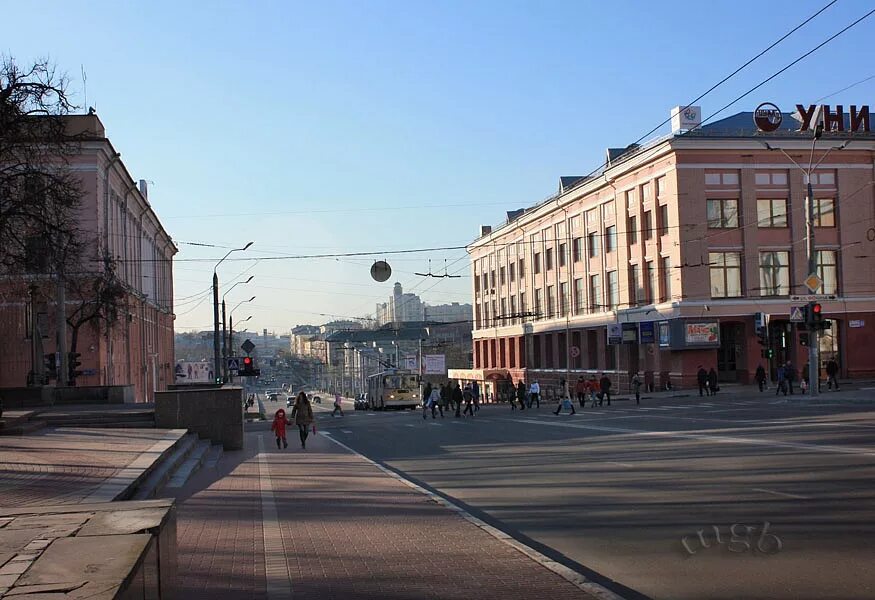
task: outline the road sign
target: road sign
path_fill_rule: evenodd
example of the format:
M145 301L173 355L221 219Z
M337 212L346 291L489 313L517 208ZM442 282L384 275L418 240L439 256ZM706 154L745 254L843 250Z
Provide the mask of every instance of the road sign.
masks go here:
M837 295L831 294L808 294L806 295L793 295L790 297L791 301L796 302L802 301L803 302L824 301L835 300Z
M804 281L806 286L812 294L816 293L820 288L823 282L819 276L815 273L811 273Z
M803 322L805 319L803 309L803 307L797 306L790 306L790 316L789 320L792 322Z
M580 351L579 347L575 346L571 346L569 352L569 353L572 358L576 358L580 355Z
M247 354L251 353L255 346L248 338L241 346L241 347Z
M241 362L239 357L228 357L227 360L227 366L228 370L235 371L239 371Z

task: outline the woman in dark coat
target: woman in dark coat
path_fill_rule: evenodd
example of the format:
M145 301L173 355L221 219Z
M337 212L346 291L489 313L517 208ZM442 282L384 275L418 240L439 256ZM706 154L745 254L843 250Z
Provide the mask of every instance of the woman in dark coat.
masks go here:
M717 373L713 367L709 370L707 378L708 386L711 396L716 395L718 389Z
M298 395L292 410L292 418L298 426L302 449L306 449L306 441L309 434L310 427L314 421L312 407L306 394L302 391Z

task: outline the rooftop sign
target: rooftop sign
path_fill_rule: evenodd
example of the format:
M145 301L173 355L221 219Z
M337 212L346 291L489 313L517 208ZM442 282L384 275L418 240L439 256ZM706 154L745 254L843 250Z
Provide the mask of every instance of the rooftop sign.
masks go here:
M868 105L850 105L849 112L845 113L843 105L811 105L805 106L797 103L796 110L800 123L799 132L813 130L820 124L826 132L871 132L870 119L870 109ZM758 130L764 132L771 132L777 130L781 125L784 116L775 104L766 102L759 105L753 113L754 122ZM848 127L846 131L846 119Z

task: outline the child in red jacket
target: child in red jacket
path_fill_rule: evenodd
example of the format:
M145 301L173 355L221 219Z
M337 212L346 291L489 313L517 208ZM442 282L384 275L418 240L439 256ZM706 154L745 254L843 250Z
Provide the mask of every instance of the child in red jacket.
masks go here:
M270 429L275 433L277 446L279 450L282 443L282 448L287 448L288 446L286 435L286 425L291 423L286 418L286 412L282 409L277 410L272 424Z

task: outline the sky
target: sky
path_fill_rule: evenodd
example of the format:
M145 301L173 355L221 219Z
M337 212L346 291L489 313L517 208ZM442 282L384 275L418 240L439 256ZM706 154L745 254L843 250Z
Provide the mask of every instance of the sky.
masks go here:
M285 334L297 324L320 324L336 318L372 316L376 303L387 299L396 280L430 304L471 301L470 263L463 247L477 237L480 225L503 223L506 211L535 204L557 192L559 176L586 174L601 165L607 147L625 147L668 118L671 107L688 103L830 1L586 1L323 1L316 3L252 1L40 2L39 15L29 2L0 0L5 23L0 50L23 64L45 56L69 74L76 104L94 107L132 176L150 181L149 201L179 248L173 268L177 331L212 329L210 285L214 265L229 250L254 242L249 251L233 253L218 269L221 291L237 323L251 315L248 328ZM875 74L875 16L869 18L719 115L728 116L769 101L789 111L796 103L875 104L875 78L840 91ZM875 7L871 2L842 0L699 102L705 118ZM370 264L382 258L391 264L393 276L383 284L370 279ZM371 257L289 258L374 252ZM429 271L462 276L440 279L417 276ZM449 247L456 249L400 254L392 251ZM229 288L254 274L251 283ZM667 124L650 137L668 133Z

